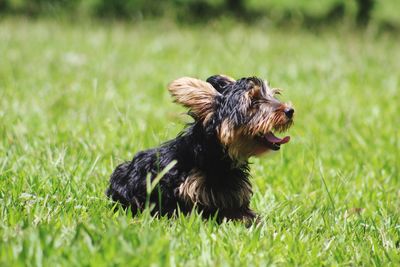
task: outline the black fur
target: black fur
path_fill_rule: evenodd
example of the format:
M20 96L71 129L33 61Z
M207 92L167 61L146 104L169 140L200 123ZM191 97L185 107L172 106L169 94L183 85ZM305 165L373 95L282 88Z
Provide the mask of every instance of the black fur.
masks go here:
M110 183L107 194L111 199L120 203L126 208L131 208L133 215L144 208L146 200L146 176L150 174L151 180L173 160L177 161L176 165L163 176L156 188L150 195L150 202L154 204L153 214L172 216L178 208L184 213L189 213L195 206L206 217L217 215L218 220L227 219L240 219L251 220L256 216L249 206L249 200L252 193L249 178L249 166L247 160L240 161L229 156L226 146L222 145L217 135L217 130L222 121L228 119L236 128L246 123L249 119L243 106L243 94L249 90L249 81L263 87L263 81L257 78L244 78L234 82L222 76L211 76L207 81L220 93L214 99L212 116L205 122L197 118L196 114L190 113L194 120L185 130L174 139L163 144L159 147L139 152L135 155L131 161L120 164L114 171L110 179ZM188 203L179 194L179 188L186 180L190 172L195 169L201 171L205 181L205 188L219 195L228 195L244 186L249 186L249 197L242 202L233 203L229 208L212 205L203 205L199 203Z
M152 193L150 199L155 205L153 213L171 216L178 207L184 213L190 212L193 206L184 202L178 195L178 188L185 180L191 170L195 168L201 170L207 179L207 185L220 194L224 194L237 185L237 180L248 180L249 170L247 162L238 166L236 162L226 155L224 150L213 133L207 133L200 122L195 122L176 138L156 148L138 152L131 162L126 162L118 166L111 176L109 189L106 194L115 201L119 201L125 207L130 206L133 214L144 208L146 197L146 174L150 173L152 179L172 161L177 160L176 164L160 181L157 188ZM253 214L248 208L248 203L242 207L236 207L245 214L241 214L234 210L219 210L219 217L230 217L239 219L246 214ZM205 216L215 215L219 207L204 207L198 206Z

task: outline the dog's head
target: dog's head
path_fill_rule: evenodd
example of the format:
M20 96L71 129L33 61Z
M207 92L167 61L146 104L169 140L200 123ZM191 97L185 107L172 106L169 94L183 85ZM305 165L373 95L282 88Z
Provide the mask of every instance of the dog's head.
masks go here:
M281 145L289 142L290 137L279 138L275 136L273 132L285 132L293 123L294 110L289 103L281 103L276 97L280 93L279 89L271 88L262 80L256 77L243 78L236 81L228 76L216 75L208 78L206 82L197 79L186 77L180 78L172 82L169 86L169 90L176 101L189 109L191 114L196 120L201 121L206 129L212 129L216 134L220 142L227 150L230 156L235 159L244 159L262 154L270 150L279 150Z

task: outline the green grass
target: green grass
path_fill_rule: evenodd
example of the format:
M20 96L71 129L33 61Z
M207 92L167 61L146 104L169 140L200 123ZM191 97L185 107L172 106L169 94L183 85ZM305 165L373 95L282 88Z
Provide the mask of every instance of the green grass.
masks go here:
M123 24L67 23L41 20L5 19L0 24L0 266L191 266L340 265L398 265L400 261L400 152L399 110L400 60L399 37L356 32L340 27L317 33L267 28L260 25L249 27L232 23L218 23L188 28L165 22L147 22L135 25ZM221 225L203 221L196 215L174 219L154 219L145 213L135 218L111 211L109 203L104 194L110 173L117 164L132 157L136 151L155 146L177 134L189 119L182 115L184 109L172 103L165 86L172 80L183 75L205 78L214 73L225 73L235 77L258 75L268 79L273 86L284 88L283 99L292 101L296 109L296 123L290 131L292 141L277 153L258 159L252 159L252 180L255 192L250 205L263 217L263 224L248 229L238 223L225 223Z

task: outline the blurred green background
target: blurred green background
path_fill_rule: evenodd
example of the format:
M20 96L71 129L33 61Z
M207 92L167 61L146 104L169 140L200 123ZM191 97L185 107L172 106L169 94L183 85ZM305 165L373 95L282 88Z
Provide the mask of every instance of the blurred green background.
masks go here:
M0 0L0 266L313 266L397 266L400 262L400 130L399 102L400 98L400 37L398 33L400 0L375 1L295 0L237 1L73 0ZM240 223L230 222L219 225L195 215L156 219L145 213L133 218L120 210L114 214L104 193L111 173L117 164L132 158L137 151L154 147L176 136L190 119L184 115L185 109L173 103L167 89L169 82L183 75L203 79L219 72L236 78L255 75L269 80L272 86L283 88L282 100L292 102L296 110L295 124L289 131L292 140L278 152L250 160L254 194L250 205L261 217L263 223L247 228Z
M44 15L49 16L69 16L75 18L80 16L87 17L142 20L147 18L168 17L183 22L198 22L212 20L226 16L231 16L246 21L266 20L274 24L303 24L309 26L324 24L345 20L353 22L359 26L374 22L385 27L398 28L400 21L398 10L400 10L400 1L392 0L326 0L322 1L316 0L301 1L291 0L267 0L263 1L257 0L176 0L163 1L153 0L37 0L0 0L0 11L4 14L22 14L32 16Z

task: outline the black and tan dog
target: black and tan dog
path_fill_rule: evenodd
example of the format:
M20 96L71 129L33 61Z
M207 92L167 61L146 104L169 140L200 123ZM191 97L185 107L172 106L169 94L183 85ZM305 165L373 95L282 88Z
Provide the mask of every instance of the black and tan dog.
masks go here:
M113 200L119 202L126 208L130 207L133 214L144 208L146 200L146 177L150 174L150 179L154 179L160 171L176 159L176 164L163 176L149 197L150 202L154 204L153 214L172 216L178 208L184 213L188 213L195 207L206 217L217 215L218 221L225 219L251 221L255 218L255 214L249 207L252 189L249 179L249 157L260 155L271 150L279 150L281 145L289 141L289 136L282 138L276 137L273 132L283 132L292 125L294 110L289 104L281 103L276 97L280 90L271 88L262 80L255 77L243 78L236 81L224 75L217 75L207 78L207 82L192 78L184 77L173 81L169 86L169 90L176 102L188 108L194 122L188 125L186 129L174 139L167 142L156 148L138 152L131 161L123 163L116 168L111 176L107 195Z

